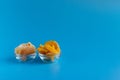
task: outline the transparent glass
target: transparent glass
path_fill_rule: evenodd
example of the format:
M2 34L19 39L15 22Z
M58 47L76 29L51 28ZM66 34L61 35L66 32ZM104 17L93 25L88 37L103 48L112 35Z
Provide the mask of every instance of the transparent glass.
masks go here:
M20 61L30 61L35 59L36 55L36 53L34 53L27 55L22 55L24 54L20 55L22 54L16 54L16 59Z
M58 60L60 56L60 54L53 56L47 56L43 54L39 53L39 56L43 62L54 62L58 61Z

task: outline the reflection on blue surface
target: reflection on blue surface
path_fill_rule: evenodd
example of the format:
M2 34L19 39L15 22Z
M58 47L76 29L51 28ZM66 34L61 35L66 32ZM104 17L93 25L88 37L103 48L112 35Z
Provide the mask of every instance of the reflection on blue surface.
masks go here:
M9 80L7 79L16 80L27 80L27 79L31 80L35 79L54 80L58 80L67 79L71 80L75 79L82 80L120 80L120 42L120 1L114 0L57 0L5 0L1 0L0 3L0 46L1 44L0 51L0 80ZM40 43L44 43L44 42L52 39L58 41L60 45L62 50L62 54L60 60L56 63L48 64L44 64L38 57L34 62L20 63L16 61L14 54L14 48L21 43L31 41L37 48Z

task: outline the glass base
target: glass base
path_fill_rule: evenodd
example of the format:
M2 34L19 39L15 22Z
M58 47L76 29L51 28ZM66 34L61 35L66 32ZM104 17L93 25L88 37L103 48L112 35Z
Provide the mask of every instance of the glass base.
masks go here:
M36 53L34 53L32 54L26 55L16 54L16 59L20 61L27 61L34 60L36 56Z
M59 54L55 56L47 56L40 53L39 52L39 56L43 62L48 62L46 63L51 62L55 62L59 59L60 55L61 54Z

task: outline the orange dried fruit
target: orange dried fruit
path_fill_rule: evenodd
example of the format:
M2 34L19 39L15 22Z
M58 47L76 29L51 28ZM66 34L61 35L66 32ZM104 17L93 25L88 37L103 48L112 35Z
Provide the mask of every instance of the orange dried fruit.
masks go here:
M38 47L38 52L42 54L45 54L47 56L54 56L60 53L60 48L57 42L52 40L47 42L46 41L45 45L40 45L39 49Z
M43 47L45 46L41 45L40 46L38 49L39 52L43 54L49 53L48 52L48 50Z

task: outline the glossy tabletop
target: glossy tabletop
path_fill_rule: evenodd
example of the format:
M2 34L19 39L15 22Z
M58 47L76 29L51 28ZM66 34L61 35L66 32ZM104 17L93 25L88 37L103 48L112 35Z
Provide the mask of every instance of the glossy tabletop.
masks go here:
M0 80L36 80L34 79L41 80L120 80L120 0L0 0ZM37 48L41 42L42 44L49 40L56 40L60 45L62 52L59 61L54 63L46 63L48 64L42 62L38 56L33 62L26 62L22 63L17 61L14 54L14 48L20 44L26 42L32 42Z

